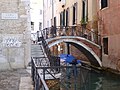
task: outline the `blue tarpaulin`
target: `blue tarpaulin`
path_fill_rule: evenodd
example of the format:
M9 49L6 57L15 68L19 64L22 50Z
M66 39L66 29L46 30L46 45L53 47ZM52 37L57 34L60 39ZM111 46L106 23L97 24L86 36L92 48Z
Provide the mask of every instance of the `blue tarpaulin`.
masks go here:
M73 55L67 54L60 54L60 60L66 62L66 63L75 64L81 63L81 61L76 59Z

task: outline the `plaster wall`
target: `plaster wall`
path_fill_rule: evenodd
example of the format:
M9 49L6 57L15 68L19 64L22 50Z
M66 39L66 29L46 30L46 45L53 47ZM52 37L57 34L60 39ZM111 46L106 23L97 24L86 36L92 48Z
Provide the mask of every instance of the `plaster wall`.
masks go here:
M120 7L120 0L112 1L114 0L108 0L108 7L101 9L98 7L99 17L100 18L99 25L99 32L101 33L102 39L106 37L108 38L108 55L104 54L104 52L102 49L103 53L103 66L106 67L114 69L120 71L120 45L119 47L120 43L119 40L120 42L120 11L119 13ZM98 6L100 6L99 1L100 0L97 0L98 4ZM103 39L102 41L102 46L103 44Z

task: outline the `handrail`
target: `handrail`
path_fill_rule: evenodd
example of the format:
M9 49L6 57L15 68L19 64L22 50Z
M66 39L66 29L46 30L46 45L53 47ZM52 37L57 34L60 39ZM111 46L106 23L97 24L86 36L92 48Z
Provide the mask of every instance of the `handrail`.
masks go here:
M48 66L44 67L40 66L36 66L36 63L34 59L32 58L31 57L32 62L31 60L32 64L32 69L31 70L32 74L32 78L34 87L34 90L49 90L49 89L45 81L46 80L45 77L46 75L50 75L54 80L58 79L54 76L60 72L55 73L57 72L52 73L51 70L54 70L59 68L63 69L68 68L73 68L73 66L66 66L68 67L64 66ZM62 85L62 86L68 90L68 87L63 84L59 81L57 82ZM38 73L38 70L42 70L42 74L41 76L41 73ZM42 76L43 75L43 78Z
M32 69L31 67L32 78L34 89L35 90L49 90L49 89L45 81L38 72L37 66L36 66L34 61L32 57L31 60L32 66L31 64Z
M86 71L86 68L80 65L74 66L76 65L70 65L70 66L66 64L65 66L48 66L44 67L40 66L35 66L35 62L36 63L34 59L32 59L32 68L34 68L34 71L31 73L35 75L32 75L34 79L34 90L50 90L48 89L54 88L57 86L55 85L60 85L58 88L61 88L59 87L62 86L65 90L69 90L70 88L68 84L70 83L68 82L71 82L72 90L76 90L77 86L76 88L76 85L79 84L81 88L80 90L81 90L84 84L85 89L86 87L87 89L87 85L89 77L87 76L87 72L89 75L88 70L86 73L85 69ZM47 86L47 82L46 84L45 80L59 80L55 82L57 83L52 83L51 82L52 86L51 88L51 84L49 87L49 83ZM57 73L51 72L51 69L55 69L54 70L58 68L60 68L60 73ZM49 78L46 78L46 75L49 75ZM68 83L66 84L64 84L64 81ZM78 81L77 79L80 78L79 80L81 81ZM55 77L58 75L59 75L59 77ZM82 68L85 70L80 69ZM38 61L40 60L38 59L37 59ZM55 90L57 89L53 89Z
M45 89L45 90L49 90L49 89L44 79L43 79L41 75L40 76L41 80Z
M78 26L57 26L54 28L52 27L46 28L42 30L41 29L41 33L45 40L46 39L60 36L79 36L87 39L99 45L101 45L101 36L97 33L99 32L93 31L91 29L84 26L76 25Z
M45 54L46 52L47 57L49 60L51 66L56 66L60 65L60 58L55 56L52 56L51 53L50 48L49 48L47 43L44 38L45 37L41 37L42 44L44 48Z

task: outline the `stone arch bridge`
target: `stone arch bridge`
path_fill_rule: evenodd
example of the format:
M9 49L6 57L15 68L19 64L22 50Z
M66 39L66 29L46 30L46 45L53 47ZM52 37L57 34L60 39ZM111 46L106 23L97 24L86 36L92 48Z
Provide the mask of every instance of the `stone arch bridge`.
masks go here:
M51 47L59 43L63 42L68 43L76 47L76 48L84 53L90 61L91 64L98 67L102 67L101 56L101 47L98 45L92 42L85 38L76 36L59 36L61 37L50 38L45 40L48 42L48 46Z
M54 30L51 28L47 28L41 31L42 38L43 36L44 38L48 43L48 46L51 47L59 43L63 42L68 43L74 46L79 50L89 59L91 64L98 67L102 67L102 63L101 58L102 58L101 49L100 41L101 37L97 34L99 33L93 31L93 30L85 28L78 26L74 26L70 27L71 26L67 27L58 27L54 28Z

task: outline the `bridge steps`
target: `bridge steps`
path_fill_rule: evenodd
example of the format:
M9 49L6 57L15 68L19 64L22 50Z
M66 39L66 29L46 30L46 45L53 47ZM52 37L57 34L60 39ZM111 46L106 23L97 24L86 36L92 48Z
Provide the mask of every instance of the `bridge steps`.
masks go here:
M31 56L34 57L46 57L46 53L45 55L42 45L32 44L31 47Z

